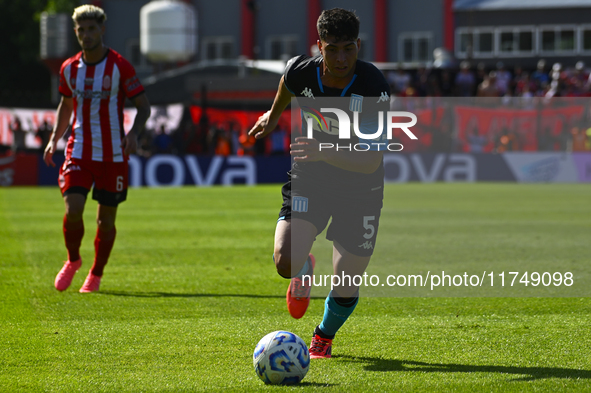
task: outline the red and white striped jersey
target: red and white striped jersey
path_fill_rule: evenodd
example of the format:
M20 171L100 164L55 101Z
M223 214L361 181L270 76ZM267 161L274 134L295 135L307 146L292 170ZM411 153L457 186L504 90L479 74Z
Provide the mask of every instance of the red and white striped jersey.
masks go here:
M94 64L89 64L84 61L81 52L65 61L62 65L60 72L60 81L59 90L62 95L73 98L73 117L72 132L65 151L66 159L73 158L107 162L122 162L126 159L120 146L124 134L123 121L123 110L126 97L131 99L144 91L132 65L119 54L110 48L102 60Z

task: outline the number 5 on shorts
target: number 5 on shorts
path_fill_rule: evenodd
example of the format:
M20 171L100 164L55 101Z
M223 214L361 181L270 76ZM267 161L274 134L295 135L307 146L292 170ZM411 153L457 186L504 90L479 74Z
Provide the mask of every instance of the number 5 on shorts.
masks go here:
M369 232L364 234L363 237L366 239L370 239L374 236L375 230L374 224L370 224L371 221L375 220L375 216L364 216L363 219L363 225L365 229L369 231Z

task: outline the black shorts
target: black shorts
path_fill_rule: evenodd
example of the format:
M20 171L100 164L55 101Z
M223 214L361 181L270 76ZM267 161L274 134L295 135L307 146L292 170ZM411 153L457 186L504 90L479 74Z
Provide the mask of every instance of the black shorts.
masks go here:
M317 229L319 234L325 229L331 216L333 218L325 236L330 241L336 241L347 251L356 256L371 256L375 247L383 198L383 186L363 192L356 190L350 193L310 184L298 179L293 190L294 183L290 180L282 187L283 203L279 217L281 219L299 218L312 223Z

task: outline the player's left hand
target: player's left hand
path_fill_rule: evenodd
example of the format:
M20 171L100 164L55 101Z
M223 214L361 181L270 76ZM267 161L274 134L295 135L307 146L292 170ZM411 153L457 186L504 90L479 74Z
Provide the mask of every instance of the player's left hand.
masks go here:
M290 154L294 157L294 161L312 162L316 161L320 161L324 159L324 156L322 152L319 147L319 143L316 139L312 138L302 137L295 138L295 143L290 144Z
M126 134L121 143L121 147L123 150L125 155L128 156L131 154L136 153L137 149L137 143L138 145L136 133L132 131L130 131L130 132Z

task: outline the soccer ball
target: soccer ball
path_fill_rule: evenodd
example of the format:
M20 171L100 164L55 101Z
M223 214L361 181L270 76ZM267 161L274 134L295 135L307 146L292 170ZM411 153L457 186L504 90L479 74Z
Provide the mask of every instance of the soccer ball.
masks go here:
M275 331L264 336L256 346L253 355L253 362L256 374L267 384L281 384L285 385L298 383L304 378L308 371L310 360L309 352L306 344L300 337L290 332L284 331Z

